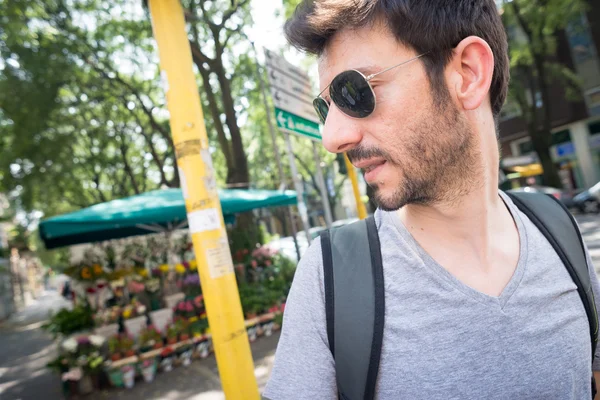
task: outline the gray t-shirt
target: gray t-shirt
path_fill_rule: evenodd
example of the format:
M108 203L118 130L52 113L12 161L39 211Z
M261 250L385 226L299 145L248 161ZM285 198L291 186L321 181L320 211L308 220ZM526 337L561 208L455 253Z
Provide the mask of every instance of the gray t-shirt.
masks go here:
M445 400L454 399L575 399L591 399L591 345L588 321L575 285L550 244L531 222L506 196L502 195L516 223L520 238L520 257L514 275L499 297L486 295L462 283L429 256L407 231L396 213L377 211L375 217L381 241L385 286L385 322L382 351L377 387L377 399ZM299 263L286 306L282 331L271 376L263 396L269 399L336 399L335 365L328 346L324 301L324 290L320 241L316 240ZM593 288L598 301L599 285L588 254ZM597 352L594 370L600 366Z

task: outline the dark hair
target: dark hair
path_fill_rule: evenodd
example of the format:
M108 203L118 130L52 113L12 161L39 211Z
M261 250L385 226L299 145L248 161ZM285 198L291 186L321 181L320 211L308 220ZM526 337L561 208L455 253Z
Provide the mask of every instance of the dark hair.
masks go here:
M393 33L399 42L413 49L419 54L429 52L422 59L426 69L432 90L443 100L447 99L448 92L444 78L444 69L451 59L454 47L463 39L469 36L478 36L488 43L494 55L495 62L490 91L490 99L493 116L498 116L506 98L509 78L509 67L507 37L494 0L303 0L296 9L293 16L286 22L284 30L287 40L299 50L321 56L328 42L336 32L349 28L357 28L382 21Z

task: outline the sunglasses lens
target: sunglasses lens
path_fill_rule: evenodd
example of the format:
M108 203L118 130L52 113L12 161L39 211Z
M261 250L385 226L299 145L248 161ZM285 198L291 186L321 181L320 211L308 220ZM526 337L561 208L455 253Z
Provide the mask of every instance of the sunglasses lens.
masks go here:
M322 123L324 124L328 114L329 106L327 102L323 99L323 98L319 97L313 100L313 105L317 114L319 117Z
M364 76L360 73L356 71L350 70L341 73L335 77L330 86L330 97L339 109L347 115L356 118L364 118L370 115L375 110L375 98L372 89Z

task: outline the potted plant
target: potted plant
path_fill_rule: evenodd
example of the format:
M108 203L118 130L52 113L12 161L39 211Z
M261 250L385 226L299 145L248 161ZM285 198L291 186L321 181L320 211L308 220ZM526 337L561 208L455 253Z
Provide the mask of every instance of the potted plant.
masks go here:
M257 325L253 325L253 326L248 327L247 332L249 341L252 342L256 341L258 333L258 327Z
M168 372L172 370L173 361L174 355L173 349L169 347L165 347L162 351L160 357L161 355L161 362L160 364L162 368L163 372Z
M134 387L135 381L135 370L133 366L131 365L127 365L122 368L124 385L128 389L130 389Z
M175 326L177 331L179 334L179 340L181 341L185 341L189 339L189 327L190 325L187 319L183 318L178 318L175 322Z
M190 365L192 356L193 354L193 347L190 345L186 345L188 346L184 346L180 352L180 353L179 357L184 367L185 366L186 367Z
M161 348L163 344L161 335L154 326L150 325L150 326L143 330L140 334L139 340L139 344L140 352L147 352L153 349L157 349Z
M108 371L109 382L110 380L111 385L118 388L119 387L123 387L124 385L124 375L122 369L118 368L113 368Z
M189 320L190 324L189 326L189 330L191 334L194 339L198 339L200 338L204 335L205 331L208 327L208 322L206 318L202 318L194 317Z
M124 354L124 357L131 357L135 355L134 345L135 343L132 337L127 334L122 334L120 340L120 349L122 354Z
M144 360L140 363L140 368L145 382L149 382L148 383L153 381L156 373L156 366L157 368L156 358L152 358Z
M96 390L100 389L100 378L102 371L102 365L105 360L99 351L93 351L87 358L86 362L83 367L85 374L91 378L92 388Z
M178 332L179 333L175 324L171 324L167 327L167 331L166 335L167 339L167 344L171 345L177 343L178 336Z
M120 339L118 334L109 338L108 344L110 357L113 362L116 361L120 360L122 356L121 357L120 349L121 351L120 344Z
M208 357L210 349L210 341L209 339L205 339L200 342L196 345L196 353L197 353L199 357L203 359Z

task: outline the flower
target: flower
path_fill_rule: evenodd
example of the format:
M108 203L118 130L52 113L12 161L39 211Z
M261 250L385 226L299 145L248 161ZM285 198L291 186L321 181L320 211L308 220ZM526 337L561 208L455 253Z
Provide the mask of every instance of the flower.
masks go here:
M272 264L270 260L266 260L265 262L265 266L268 267L272 265L270 264Z
M69 352L74 352L77 350L78 344L76 339L75 338L72 338L65 340L62 345L65 350Z
M198 317L195 316L190 318L187 320L191 323L198 321Z
M84 267L81 271L81 276L82 278L87 280L92 278L92 275L90 270L88 267Z
M203 297L202 295L198 295L198 296L194 298L194 302L197 308L198 306L198 308L202 307L203 303Z
M144 278L148 276L148 271L145 269L141 269L138 271L138 275L139 275Z
M160 287L160 280L155 278L152 279L147 281L146 284L146 289L147 291L152 293L158 291Z
M97 289L101 290L102 289L106 287L107 286L106 283L98 283L97 285Z
M198 286L200 282L199 275L196 273L192 274L190 274L184 279L183 284L187 286Z
M195 309L194 308L191 301L188 301L186 304L186 310L187 312L191 312Z
M103 269L100 265L96 264L94 265L93 266L93 270L95 275L101 275L103 273Z
M206 319L207 317L206 313L204 312L200 315L200 319Z
M75 381L79 381L82 377L82 370L79 368L73 368L66 372L62 375L62 380L65 381L70 381L68 380Z
M175 269L178 274L184 274L186 271L185 267L181 264L176 264Z
M126 319L130 318L132 314L132 310L128 308L129 309L124 310L123 313L123 317Z
M100 347L104 344L105 338L101 336L97 335L91 335L90 337L89 335L90 342L96 347Z
M131 281L128 286L130 292L136 294L141 292L145 290L145 285L142 283L135 281Z
M88 287L86 290L87 293L92 294L96 293L96 289L92 287Z
M160 264L159 270L163 272L168 272L170 268L169 265L165 264L161 265Z
M197 266L197 261L194 259L189 262L189 269L193 271L196 270L197 270L198 264Z
M90 344L90 340L88 336L79 336L77 339L77 344L80 345L86 345Z
M257 262L256 260L252 260L251 264L252 268L257 268L258 263Z

